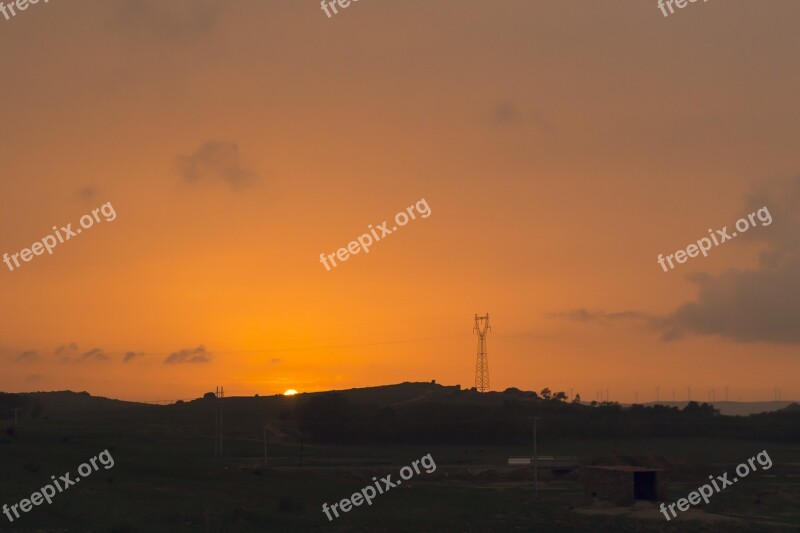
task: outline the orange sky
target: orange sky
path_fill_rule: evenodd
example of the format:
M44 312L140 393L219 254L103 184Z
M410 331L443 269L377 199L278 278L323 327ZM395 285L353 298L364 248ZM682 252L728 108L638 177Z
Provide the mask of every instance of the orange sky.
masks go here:
M118 214L13 271L0 262L0 391L74 389L117 398L143 400L194 398L223 384L228 395L324 390L419 380L473 386L477 340L471 333L473 314L490 312L489 363L492 388L574 390L590 401L607 388L612 400L661 399L685 399L688 385L697 400L728 385L731 399L769 400L778 386L784 399L799 398L800 224L798 69L800 4L789 0L696 3L665 19L653 2L517 1L360 1L328 20L316 1L95 1L41 3L0 24L0 70L4 80L0 131L0 253L15 253L109 201ZM767 204L775 221L664 274L655 261ZM329 272L318 260L423 198L432 211Z

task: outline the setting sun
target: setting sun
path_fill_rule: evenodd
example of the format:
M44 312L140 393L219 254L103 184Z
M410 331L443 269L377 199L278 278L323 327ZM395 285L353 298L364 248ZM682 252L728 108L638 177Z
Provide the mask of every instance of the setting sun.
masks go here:
M298 394L299 393L295 390L293 389L289 389L285 391L284 395L286 396L290 396Z

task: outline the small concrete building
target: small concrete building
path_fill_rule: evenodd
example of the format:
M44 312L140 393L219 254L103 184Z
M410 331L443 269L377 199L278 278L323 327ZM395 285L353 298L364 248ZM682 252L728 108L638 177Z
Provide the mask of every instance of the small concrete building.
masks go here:
M636 500L662 500L667 488L663 469L650 467L630 466L587 466L582 469L581 476L587 496L612 501L620 505L631 505Z

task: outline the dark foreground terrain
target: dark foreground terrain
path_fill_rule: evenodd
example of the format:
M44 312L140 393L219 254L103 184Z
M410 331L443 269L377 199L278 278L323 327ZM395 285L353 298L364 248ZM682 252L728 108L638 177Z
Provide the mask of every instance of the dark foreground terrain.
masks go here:
M13 505L68 471L75 477L78 466L108 449L115 466L100 469L12 522L0 514L1 531L100 531L111 532L196 531L489 531L798 531L800 527L800 416L795 409L747 417L723 417L707 407L626 409L613 405L585 406L515 390L484 395L431 384L404 384L395 386L292 397L225 398L223 458L214 458L214 429L219 400L211 398L164 406L118 402L76 393L41 393L1 397L5 413L12 403L21 409L17 426L8 418L0 420L0 504ZM766 449L774 467L753 474L712 497L710 502L667 523L655 503L643 501L623 508L585 495L578 464L640 464L664 468L668 477L667 504L687 496L711 475L720 474ZM322 510L390 473L395 481L401 468L429 454L435 462L435 472L421 471L406 482L329 522ZM539 455L570 457L560 468L540 468L538 497L534 497L533 468L508 465L508 457L532 455L531 418L537 415ZM264 469L264 434L267 439L267 465Z

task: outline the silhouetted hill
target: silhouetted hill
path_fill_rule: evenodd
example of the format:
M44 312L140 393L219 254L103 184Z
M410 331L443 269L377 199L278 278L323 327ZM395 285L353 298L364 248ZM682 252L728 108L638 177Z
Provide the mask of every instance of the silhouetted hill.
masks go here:
M456 395L460 390L460 386L444 386L430 382L406 382L399 384L331 391L315 394L340 393L347 397L351 402L365 404L376 403L384 405L394 405L418 401L422 399L441 398Z
M526 444L530 442L532 417L539 417L539 431L543 438L618 439L686 437L749 438L755 435L767 440L800 440L800 406L794 404L777 411L741 416L724 416L711 404L691 402L680 407L660 404L623 406L615 403L566 403L563 393L521 391L517 389L482 394L472 389L428 383L406 383L392 385L304 394L294 396L226 397L223 402L226 435L254 438L265 428L274 440L364 444L396 443L405 444ZM130 422L132 427L157 427L164 431L204 434L212 430L220 402L212 396L168 405L151 405L92 396L85 392L60 391L0 395L0 417L8 419L11 407L22 407L21 416L67 417L95 424L113 418Z
M88 392L58 391L52 392L41 392L25 393L21 396L25 396L35 401L39 401L46 412L53 413L61 413L87 411L128 409L135 408L147 407L147 404L145 404L92 396Z
M782 409L779 411L784 412L790 412L795 413L800 412L800 404L796 403L793 402Z
M774 412L782 410L793 403L789 401L742 402L726 401L712 401L708 403L720 410L721 414L726 415L737 415L744 416L766 412ZM649 402L641 405L653 406L657 404L666 406L684 408L688 403L684 401L660 401L658 402Z

